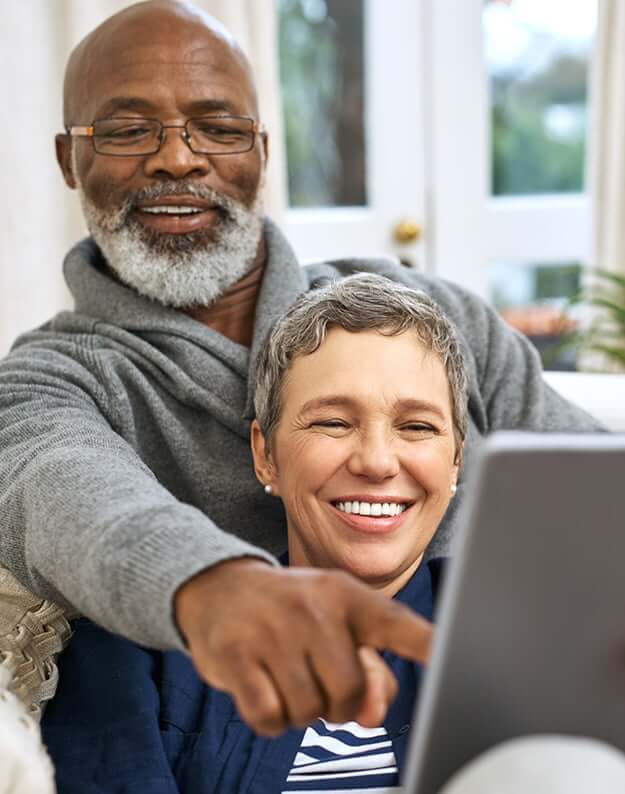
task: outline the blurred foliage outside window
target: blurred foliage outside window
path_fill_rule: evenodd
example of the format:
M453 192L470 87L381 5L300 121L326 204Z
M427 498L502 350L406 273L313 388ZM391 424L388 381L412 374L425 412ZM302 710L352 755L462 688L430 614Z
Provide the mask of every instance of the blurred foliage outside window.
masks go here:
M363 206L367 204L364 114L364 0L279 0L279 32L280 70L288 168L289 204L293 207Z
M597 0L486 0L483 14L486 56L491 90L492 136L492 192L494 196L571 192L583 191L587 108L588 66L596 22Z
M584 190L588 68L596 21L598 0L484 0L484 40L491 92L492 150L492 194L498 196L575 192ZM366 182L364 0L279 0L280 71L286 136L290 205L294 207L364 206L367 202ZM576 354L563 350L554 361L552 354L561 337L575 327L578 318L562 319L562 308L579 292L582 267L576 262L493 263L490 268L490 297L506 321L531 338L551 368L573 369Z
M483 15L485 49L491 98L492 192L494 197L580 192L584 190L588 68L596 24L597 0L485 0ZM572 370L576 368L576 349L561 344L577 327L582 317L574 312L563 314L580 290L583 269L579 262L497 262L490 265L489 278L491 300L506 322L529 337L541 354L545 368Z

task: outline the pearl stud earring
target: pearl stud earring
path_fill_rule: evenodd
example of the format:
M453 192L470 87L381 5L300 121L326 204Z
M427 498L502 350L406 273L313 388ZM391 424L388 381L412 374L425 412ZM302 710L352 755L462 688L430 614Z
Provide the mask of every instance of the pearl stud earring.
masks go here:
M264 487L264 490L267 495L272 495L273 491L273 489L271 485L270 484L266 484Z
M454 482L451 486L451 492L454 496L457 490L457 486Z

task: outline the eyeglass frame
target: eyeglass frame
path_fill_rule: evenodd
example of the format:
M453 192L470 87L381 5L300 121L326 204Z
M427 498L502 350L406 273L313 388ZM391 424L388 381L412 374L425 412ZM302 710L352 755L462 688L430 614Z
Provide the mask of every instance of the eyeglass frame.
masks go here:
M200 116L187 119L184 124L170 125L165 125L158 119L143 117L119 117L120 120L148 121L158 123L160 127L158 148L150 152L122 154L118 153L101 152L96 149L94 128L96 123L113 119L97 119L87 126L74 125L65 127L66 134L72 137L86 137L90 138L95 153L103 156L124 157L142 157L157 154L161 149L164 141L163 130L171 128L185 130L181 138L193 154L211 156L234 155L247 153L253 150L257 136L265 137L267 133L266 126L251 117L228 114L223 114L216 116ZM189 134L187 126L190 122L202 119L222 119L224 118L243 119L252 122L251 135L251 143L249 148L233 152L202 152L196 151L191 147Z

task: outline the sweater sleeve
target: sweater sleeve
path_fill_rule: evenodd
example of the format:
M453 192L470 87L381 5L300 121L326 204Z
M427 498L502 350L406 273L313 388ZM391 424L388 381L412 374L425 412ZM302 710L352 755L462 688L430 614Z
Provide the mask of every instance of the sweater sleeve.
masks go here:
M456 286L439 283L430 292L456 324L465 350L469 381L469 412L475 427L470 426L465 448L463 469L472 468L478 433L483 436L499 430L518 430L532 432L600 432L604 430L599 421L551 389L542 376L542 366L538 353L527 339L505 324L493 309L480 299ZM427 556L431 558L452 553L457 534L466 485L465 478L461 472L458 491L427 550Z
M185 649L172 614L173 595L181 584L208 566L233 557L256 556L275 564L273 557L221 530L199 510L174 498L157 480L133 449L107 422L108 398L89 364L87 353L74 343L58 341L48 345L32 341L15 349L0 366L0 559L19 580L37 594L86 615L103 626L141 644L160 649Z
M456 325L465 348L469 379L469 411L481 435L500 430L521 430L533 432L600 432L604 429L599 421L577 406L569 402L549 386L543 378L542 365L539 354L529 340L506 324L492 307L475 295L453 284L438 282L431 290L432 297L439 302Z

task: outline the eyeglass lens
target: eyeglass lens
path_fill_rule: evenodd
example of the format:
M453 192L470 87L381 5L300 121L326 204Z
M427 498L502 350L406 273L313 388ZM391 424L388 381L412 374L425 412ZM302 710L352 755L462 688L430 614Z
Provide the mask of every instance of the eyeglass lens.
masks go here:
M170 127L156 120L136 118L116 118L96 121L93 126L94 130L93 138L95 149L98 153L116 155L138 155L158 152L164 137L163 132ZM184 126L186 131L185 139L193 152L205 154L243 153L250 150L254 144L254 121L248 118L220 116L222 117L206 117L188 120Z

